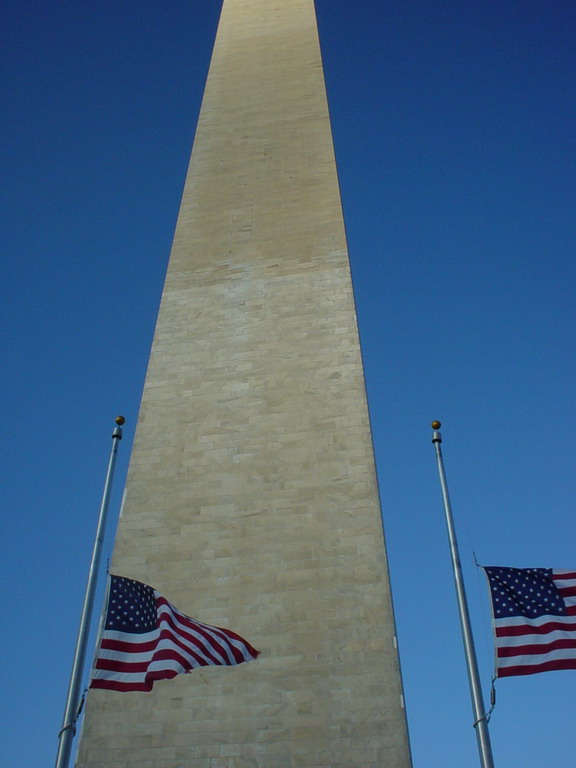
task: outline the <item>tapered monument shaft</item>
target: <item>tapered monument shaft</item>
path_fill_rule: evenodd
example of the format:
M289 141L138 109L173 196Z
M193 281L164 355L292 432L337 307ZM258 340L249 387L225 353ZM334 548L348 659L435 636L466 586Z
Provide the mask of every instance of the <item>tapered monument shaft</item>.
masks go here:
M408 768L410 761L385 552L357 328L313 0L225 0L180 211L143 396L111 571L151 584L192 617L237 631L262 652L257 662L232 668L209 668L157 683L150 694L90 691L78 767L151 768L271 768L347 766L351 768Z

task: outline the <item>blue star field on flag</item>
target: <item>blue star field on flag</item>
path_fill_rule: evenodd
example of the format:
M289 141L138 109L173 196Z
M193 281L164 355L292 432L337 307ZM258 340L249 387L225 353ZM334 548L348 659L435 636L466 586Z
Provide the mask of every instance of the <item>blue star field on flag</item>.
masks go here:
M157 619L156 598L153 588L141 582L122 578L112 577L111 583L107 617L105 629L110 630L117 630L139 634L149 632L157 626Z
M502 618L509 616L524 616L532 618L543 615L566 615L566 607L563 599L558 589L552 580L552 569L536 568L523 569L503 567L489 567L485 568L488 577L491 591L495 617Z

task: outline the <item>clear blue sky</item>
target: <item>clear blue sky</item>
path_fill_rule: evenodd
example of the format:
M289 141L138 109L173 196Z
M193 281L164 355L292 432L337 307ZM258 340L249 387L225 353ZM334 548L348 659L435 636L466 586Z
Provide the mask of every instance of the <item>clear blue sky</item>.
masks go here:
M440 493L429 424L434 417L443 420L444 454L457 525L485 693L492 673L491 629L484 581L473 562L518 566L576 567L574 355L575 288L576 4L564 0L316 0L363 345L415 768L464 768L478 763ZM220 7L219 0L61 3L50 0L4 0L0 30L2 129L0 155L3 201L0 213L3 449L2 566L4 617L0 656L2 667L2 763L5 768L43 768L53 762L115 414L127 416L112 510L115 523L174 225ZM508 768L572 766L576 752L576 671L501 680L491 730L496 765Z

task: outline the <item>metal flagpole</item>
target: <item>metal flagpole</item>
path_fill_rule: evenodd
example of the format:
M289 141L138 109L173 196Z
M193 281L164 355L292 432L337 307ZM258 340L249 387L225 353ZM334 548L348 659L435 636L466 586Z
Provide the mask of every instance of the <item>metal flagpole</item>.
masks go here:
M438 421L433 421L431 425L434 431L432 441L435 446L450 546L460 620L470 687L476 734L481 764L482 768L494 768L491 746L488 729L472 632L457 541L445 473L441 448L442 437L439 431L442 424Z
M59 736L59 743L55 768L68 768L71 752L73 739L76 731L75 727L79 712L80 691L88 638L92 614L109 504L119 441L123 438L121 426L125 423L125 418L119 415L116 419L116 426L112 434L112 445L102 499L86 589L72 668L62 726Z

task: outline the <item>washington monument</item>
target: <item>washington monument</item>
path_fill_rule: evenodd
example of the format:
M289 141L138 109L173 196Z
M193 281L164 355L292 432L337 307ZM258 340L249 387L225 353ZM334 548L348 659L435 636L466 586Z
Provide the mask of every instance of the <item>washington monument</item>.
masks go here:
M197 620L231 629L248 639L262 653L256 661L236 667L210 667L156 683L152 692L89 691L77 766L85 768L405 768L411 765L385 550L354 303L313 0L224 0L223 7L183 196L147 374L111 571L150 584Z

